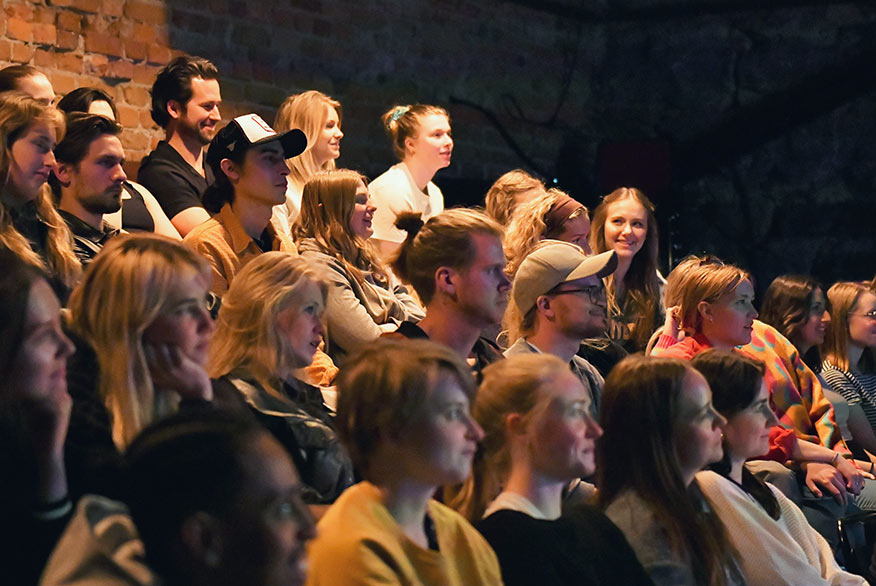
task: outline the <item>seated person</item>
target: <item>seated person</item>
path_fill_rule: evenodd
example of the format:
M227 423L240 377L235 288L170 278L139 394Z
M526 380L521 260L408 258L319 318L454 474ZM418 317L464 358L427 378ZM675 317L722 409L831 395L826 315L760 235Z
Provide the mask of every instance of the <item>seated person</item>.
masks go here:
M369 241L373 232L371 223L375 208L370 199L364 177L354 171L336 170L318 173L305 184L296 231L300 254L323 271L330 284L326 309L328 336L328 351L336 363L340 363L345 356L374 341L384 332L396 330L402 321L419 321L424 315L423 309L378 258Z
M87 266L110 239L121 232L105 221L104 215L118 211L121 207L121 198L126 175L122 166L126 155L119 137L122 128L107 117L76 113L67 116L67 129L63 139L55 148L54 152L57 163L49 182L53 190L59 212L73 234L74 251L82 264Z
M485 213L503 226L507 227L511 221L517 207L530 201L539 195L545 192L546 188L542 182L522 169L515 169L505 173L496 180L485 195Z
M500 323L507 304L510 283L505 273L505 259L502 249L502 227L483 213L468 209L451 209L423 222L417 213L400 213L396 225L408 234L392 266L395 273L411 285L426 308L426 315L418 324L403 322L394 335L409 338L427 338L450 347L463 359L471 359L475 373L490 363L503 358L499 349L492 341L480 337L482 330Z
M741 585L745 583L726 529L702 496L694 475L706 465L720 460L722 456L721 437L726 420L714 410L708 385L702 375L680 360L631 356L619 363L606 378L600 421L605 432L598 445L597 470L600 503L607 515L621 530L656 586Z
M600 510L587 506L578 506L561 515L563 492L570 481L592 475L595 470L595 444L602 431L590 414L589 393L564 362L548 354L530 354L510 357L487 367L475 400L472 414L485 431L473 472L464 485L460 509L485 537L497 554L506 586L653 584L622 535Z
M762 455L768 448L769 429L778 422L769 405L768 392L763 380L764 367L762 363L735 352L711 349L697 355L691 363L706 379L711 389L714 406L727 420L723 441L724 455L721 461L710 466L712 471L701 472L696 475L697 482L713 509L727 528L730 540L737 553L748 586L854 584L863 585L867 583L863 578L844 572L837 564L830 546L809 524L800 509L775 487L760 480L745 467L745 460Z
M327 285L304 259L285 252L266 252L247 264L235 279L225 297L219 312L208 363L208 372L214 379L214 390L224 386L225 393L239 393L257 417L280 441L291 455L302 478L304 488L303 497L307 503L326 503L334 501L353 481L352 463L336 434L333 421L318 389L297 378L298 371L312 363L324 330L321 321L325 305Z
M115 497L119 495L120 454L147 424L182 407L197 409L211 401L213 392L205 369L208 345L214 327L205 305L209 281L209 268L205 260L181 245L163 237L143 234L118 236L110 241L96 258L70 298L71 329L79 339L77 353L71 360L67 375L74 402L72 419L66 447L68 470L75 493L92 492Z
M510 339L517 339L505 352L506 357L519 354L546 353L556 355L569 365L588 393L591 416L598 419L599 402L604 380L598 370L587 361L576 354L583 339L603 335L607 327L605 290L602 279L613 271L617 263L616 253L611 251L588 257L578 246L560 241L544 240L524 259L514 277L511 298L505 320Z
M469 475L477 444L484 434L469 413L469 402L476 389L469 369L456 353L444 346L424 340L380 340L353 357L340 373L337 424L340 434L364 480L346 490L318 523L318 536L309 548L310 566L308 585L440 584L444 586L500 585L501 579L497 557L482 536L462 516L431 498L441 485L460 483Z
M213 170L215 181L204 193L203 204L213 217L190 231L182 242L208 259L212 268L212 283L210 290L217 295L223 295L237 272L250 260L265 251L276 250L294 251L294 244L271 224L272 207L285 201L286 177L289 172L285 159L300 154L306 143L304 135L299 129L277 134L257 115L249 114L236 118L220 130L210 144L206 158L208 164Z
M17 91L28 95L47 106L51 105L55 98L55 93L52 85L46 75L33 66L23 64L7 66L0 70L0 92L11 91Z
M208 220L209 215L202 205L201 200L206 188L213 183L213 175L209 165L204 165L204 148L216 134L221 117L220 112L221 96L217 68L206 59L182 54L170 62L158 73L150 91L152 101L151 118L165 130L165 140L159 142L156 148L142 160L137 179L154 195L180 235L184 237L196 226Z
M0 560L4 568L4 582L11 584L35 584L48 557L70 516L72 507L68 492L63 449L72 402L67 390L64 374L67 359L74 349L61 328L60 305L45 277L37 268L24 262L9 250L0 249L0 444L0 466L5 478L0 484L0 520L6 544L0 551Z
M125 452L128 489L125 498L127 504L92 495L83 498L72 521L52 557L41 582L45 586L91 586L97 584L115 584L129 586L181 585L202 586L301 586L306 579L306 544L314 535L314 521L300 497L302 488L292 461L279 443L250 418L238 419L224 412L206 412L174 415L146 427Z
M104 219L115 228L120 228L128 232L153 232L177 240L181 239L180 235L168 218L155 198L143 185L126 179L123 184L121 209L115 213L105 214ZM66 94L57 104L58 109L68 114L75 112L103 115L117 122L119 117L114 101L105 91L92 87L80 87Z

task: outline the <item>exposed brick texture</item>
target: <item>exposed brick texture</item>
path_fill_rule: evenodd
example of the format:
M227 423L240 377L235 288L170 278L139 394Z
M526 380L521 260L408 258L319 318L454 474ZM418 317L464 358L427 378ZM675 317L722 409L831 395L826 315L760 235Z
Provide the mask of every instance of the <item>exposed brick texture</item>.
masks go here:
M394 103L439 103L451 110L456 144L452 165L436 179L490 182L508 169L525 165L480 110L452 103L451 97L465 100L489 109L535 165L553 177L564 141L585 183L574 195L592 207L598 202L598 153L601 142L658 139L675 145L708 133L739 108L752 105L864 50L876 33L876 6L860 3L804 7L708 15L709 0L696 15L649 21L620 19L582 24L504 0L12 0L0 0L0 64L31 63L47 73L59 95L86 84L101 87L117 98L129 160L138 162L163 135L149 117L149 89L158 69L176 54L194 53L211 59L220 67L224 118L255 110L271 121L277 105L289 93L318 88L343 102L345 136L339 163L375 176L395 161L378 116ZM876 98L872 88L752 149L707 175L676 183L657 207L662 220L678 211L674 237L685 245L679 252L711 250L752 268L766 285L773 266L819 274L824 280L841 271L849 278L871 277L876 265L854 273L846 270L857 258L873 258L876 240L846 255L843 241L831 240L844 205L857 210L850 231L871 234L876 186ZM630 0L616 6L647 7L692 3ZM565 100L556 111L568 63L574 63ZM673 176L679 176L685 162L674 160ZM550 5L602 5L561 0ZM444 189L449 201L456 201L452 190Z

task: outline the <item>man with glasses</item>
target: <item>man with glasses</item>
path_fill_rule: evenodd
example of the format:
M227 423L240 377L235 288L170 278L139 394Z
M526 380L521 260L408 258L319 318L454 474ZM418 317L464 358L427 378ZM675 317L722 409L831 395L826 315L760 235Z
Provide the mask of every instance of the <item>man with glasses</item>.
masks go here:
M511 334L520 337L505 352L506 357L514 354L542 352L553 354L567 362L591 394L591 412L594 417L598 414L599 400L604 380L594 366L576 354L583 339L604 336L607 325L605 291L602 278L614 272L617 267L617 255L613 250L588 257L581 248L570 243L546 239L522 261L512 284L511 302L515 305L514 317L509 325Z

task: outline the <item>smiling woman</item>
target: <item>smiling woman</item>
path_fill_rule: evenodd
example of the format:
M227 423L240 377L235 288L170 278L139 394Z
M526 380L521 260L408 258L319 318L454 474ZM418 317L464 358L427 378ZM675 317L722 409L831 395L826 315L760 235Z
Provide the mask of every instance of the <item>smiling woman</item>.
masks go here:
M350 353L373 341L385 331L394 331L402 321L420 321L424 314L420 305L378 258L369 241L376 209L371 199L363 176L349 169L319 172L305 184L296 235L302 257L323 268L330 282L326 311L328 327L328 354L339 363Z

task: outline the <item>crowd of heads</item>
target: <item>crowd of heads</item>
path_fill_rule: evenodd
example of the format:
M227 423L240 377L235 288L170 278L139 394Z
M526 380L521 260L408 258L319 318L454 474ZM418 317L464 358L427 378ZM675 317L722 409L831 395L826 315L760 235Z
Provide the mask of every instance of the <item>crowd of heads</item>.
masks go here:
M876 292L871 282L837 282L827 290L810 276L780 276L771 283L757 312L752 276L744 269L708 256L687 256L663 279L658 267L658 225L654 204L637 188L620 188L604 196L592 213L578 199L517 168L500 177L485 195L485 209L398 209L393 224L405 237L388 255L372 222L381 204L366 175L338 166L344 109L338 101L316 90L290 95L278 108L273 128L253 113L221 125L220 72L206 59L182 56L162 68L152 88L151 117L167 134L167 144L214 178L197 202L213 223L230 209L258 250L252 257L238 257L222 291L215 288L219 261L204 252L214 245L191 241L205 222L179 242L157 234L121 234L105 242L83 272L64 213L97 225L123 208L128 181L117 108L108 92L80 87L57 102L46 77L30 65L0 69L0 355L2 425L26 440L39 414L51 413L52 455L62 449L70 411L66 365L74 350L68 334L94 353L94 389L116 451L124 457L124 494L153 570L173 583L298 584L306 579L305 543L316 537L314 517L300 495L315 473L306 454L292 452L259 420L240 414L260 401L245 393L237 411L205 408L221 402L215 380L242 380L263 390L279 405L303 405L288 421L314 414L304 401L303 372L325 358L337 405L313 417L334 430L359 478L392 492L444 490L444 500L475 523L508 488L537 482L555 496L541 504L558 517L563 491L580 478L594 481L603 509L635 492L664 529L670 548L685 553L697 583L732 584L736 552L719 517L703 508L694 477L705 468L736 478L744 461L767 453L769 429L778 424L765 363L733 349L750 345L758 318L790 343L810 367L876 374ZM389 336L360 345L335 366L323 352L338 279L296 252L266 243L275 230L291 243L312 242L351 280L343 286L355 292L377 287L383 299L416 304L416 315L388 306L369 315L385 334L401 322L420 322L422 336ZM393 150L419 195L429 199L434 173L450 164L453 146L449 112L438 105L394 105L381 117ZM745 471L742 485L777 520L779 503L770 489ZM654 348L694 348L692 362L646 355ZM475 344L490 345L508 357L480 365ZM609 365L595 370L585 359L587 347L603 349ZM501 348L479 336L499 331ZM519 356L509 350L517 342L533 349ZM280 213L286 228L267 218Z

